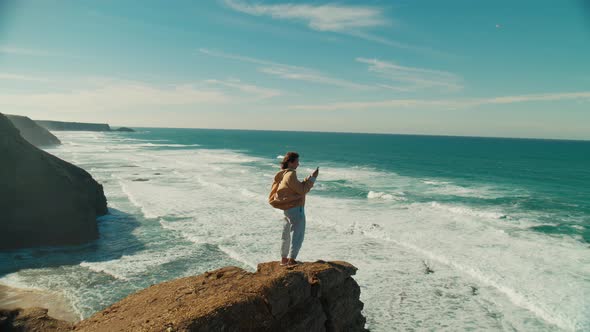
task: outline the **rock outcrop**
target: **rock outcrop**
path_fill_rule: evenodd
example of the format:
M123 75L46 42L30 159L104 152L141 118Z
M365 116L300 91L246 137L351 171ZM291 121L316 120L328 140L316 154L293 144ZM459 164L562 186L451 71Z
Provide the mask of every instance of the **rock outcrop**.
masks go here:
M122 127L118 128L112 131L128 132L134 132L136 131L132 129L127 127Z
M361 312L364 304L359 300L360 288L351 276L355 274L357 268L345 262L327 262L320 261L287 268L273 262L260 264L255 274L236 267L226 267L197 276L179 279L155 285L131 295L76 325L75 331L312 331L364 331L365 319Z
M111 127L107 124L93 123L67 122L58 121L40 120L35 120L36 123L45 128L49 130L58 131L111 131Z
M44 332L59 332L72 331L73 327L73 324L60 320L55 319L47 315L47 309L39 308L26 308L28 309L0 310L0 331L23 332L27 331Z
M32 144L39 147L57 145L62 144L57 137L50 133L47 129L40 126L35 122L29 118L24 116L10 115L7 114L6 116L19 131L22 137Z
M0 331L50 331L54 332L77 331L176 331L310 331L365 331L365 319L362 314L363 304L359 299L361 289L352 277L356 271L355 267L345 262L330 262L319 261L312 263L305 263L292 267L284 267L275 262L258 264L257 272L251 273L237 267L226 267L197 276L183 278L154 285L129 296L87 319L74 325L47 316L47 310L39 308L10 310L0 310Z
M12 249L36 246L80 244L98 238L96 217L107 213L107 205L102 186L98 183L84 170L33 146L22 137L7 117L0 113L0 239L0 249Z

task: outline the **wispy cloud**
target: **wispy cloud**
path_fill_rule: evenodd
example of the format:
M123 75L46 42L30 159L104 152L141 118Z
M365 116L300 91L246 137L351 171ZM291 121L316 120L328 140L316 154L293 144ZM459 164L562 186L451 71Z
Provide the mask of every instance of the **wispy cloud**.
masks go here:
M424 100L420 99L394 99L378 101L360 102L344 102L309 105L294 105L289 107L290 109L303 110L331 111L342 110L361 110L387 108L412 108L449 109L460 109L485 105L523 103L524 102L542 102L572 100L590 100L590 91L582 92L551 93L541 94L533 94L510 96L506 96L487 98L455 99Z
M10 46L0 46L0 54L26 55L27 56L38 56L45 57L60 56L60 54L55 53L42 50L26 48Z
M370 65L367 69L380 77L396 83L395 85L387 84L380 84L379 86L388 89L399 91L413 91L422 89L435 88L442 89L448 91L458 91L463 88L460 77L450 72L412 67L401 66L392 62L382 61L377 59L357 58L356 61Z
M259 71L270 75L274 75L284 79L298 80L323 84L354 89L370 89L370 86L360 84L340 79L330 77L310 69L296 69L283 66L272 66L270 67L259 68Z
M283 94L281 90L265 88L254 85L241 82L239 79L230 79L228 80L206 80L205 83L212 85L222 86L238 90L245 93L254 101L272 98Z
M276 66L285 66L293 68L302 68L300 67L290 66L266 60L258 59L241 55L231 54L219 51L207 49L202 47L199 51L204 54L212 56L217 57L235 60L243 62L247 62L261 65Z
M276 96L280 94L279 90L267 89L236 81L220 81L212 80L200 82L193 84L179 84L162 87L142 82L101 79L84 87L71 88L67 90L32 93L0 93L0 107L15 109L32 109L55 110L71 112L78 112L108 110L126 110L141 107L166 107L200 105L213 105L254 102L259 100Z
M513 96L507 96L491 98L481 100L483 104L506 104L523 102L542 101L554 101L565 100L586 99L590 99L590 90L585 92L579 92L557 93L537 94L533 94Z
M370 89L373 87L357 83L328 76L316 70L304 67L288 65L265 60L248 57L240 55L231 54L207 49L200 49L201 53L211 56L235 60L242 62L252 63L261 66L256 69L260 72L270 75L276 76L284 79L297 80L316 83L356 89Z
M250 3L239 0L224 0L225 4L234 10L254 16L268 16L274 19L280 19L301 22L307 25L311 29L316 31L340 33L345 34L370 41L405 49L412 49L429 51L428 49L417 47L393 40L378 36L368 32L369 30L383 26L391 25L392 21L386 18L382 8L370 6L331 4L314 5L310 4L295 4L291 3L275 4Z
M221 103L229 101L229 97L217 91L201 91L189 85L182 85L169 88L162 88L139 83L114 83L109 85L92 88L82 88L64 92L29 93L25 94L0 94L0 105L13 108L34 108L65 111L74 111L78 112L104 110L115 110L131 108L141 106L169 106L188 105L206 103Z
M19 81L38 82L47 82L50 80L49 79L41 77L17 74L7 73L0 73L0 80L15 80Z
M349 6L333 4L316 5L304 4L282 4L266 5L258 3L256 4L249 4L245 2L236 0L225 0L225 3L231 8L237 11L257 16L270 16L276 19L285 19L305 22L311 29L321 31L344 32L358 29L375 27L387 24L380 9L366 6Z

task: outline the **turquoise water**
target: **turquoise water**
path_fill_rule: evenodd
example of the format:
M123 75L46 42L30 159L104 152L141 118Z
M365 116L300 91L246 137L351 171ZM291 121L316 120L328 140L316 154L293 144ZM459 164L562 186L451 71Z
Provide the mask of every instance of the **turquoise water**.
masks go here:
M46 150L85 169L104 185L111 214L100 219L101 239L85 246L66 248L38 248L0 254L0 283L61 292L83 318L138 290L151 284L234 264L252 271L259 262L278 259L282 215L266 203L266 196L282 154L293 150L301 153L300 179L320 165L320 178L307 199L308 230L300 258L304 260L329 259L346 260L360 268L356 278L361 286L369 328L376 331L436 329L451 330L521 330L525 331L590 330L590 318L590 142L570 141L328 133L144 128L135 133L55 132L64 145Z
M169 140L181 144L193 144L198 142L204 148L238 150L257 157L266 158L281 151L301 151L302 158L307 166L369 167L377 170L415 178L430 178L449 182L468 189L486 186L502 192L492 197L446 193L435 194L421 191L404 193L416 201L439 201L458 202L478 206L500 207L518 213L530 211L541 215L538 220L541 224L530 229L541 232L571 235L585 242L590 242L590 141L539 140L523 139L366 134L298 132L174 129L152 129L133 136L140 138ZM321 194L351 198L366 198L370 188L349 185L341 181L324 182L327 188Z

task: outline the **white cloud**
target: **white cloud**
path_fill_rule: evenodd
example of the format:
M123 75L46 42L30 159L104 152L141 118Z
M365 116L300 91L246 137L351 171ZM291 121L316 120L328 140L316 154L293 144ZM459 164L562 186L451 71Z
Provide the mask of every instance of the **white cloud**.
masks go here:
M216 57L225 58L245 62L253 63L263 65L269 65L286 66L281 64L272 62L266 60L262 60L244 56L240 55L230 54L214 50L210 50L202 47L199 51L204 54Z
M253 100L260 100L272 98L283 94L280 90L274 89L270 89L261 87L254 85L244 83L237 79L230 79L228 80L206 80L205 83L215 85L223 86L238 90L247 94L248 97Z
M285 66L271 66L271 67L258 68L259 71L270 75L274 75L284 79L298 80L323 84L356 89L369 89L372 87L340 79L330 77L310 69L292 68Z
M46 78L39 77L26 75L7 73L0 73L0 80L15 80L19 81L40 82L47 82L50 81Z
M52 56L60 56L60 54L45 51L41 50L25 48L20 47L8 46L0 46L0 54L4 53L5 54L21 55L34 56L45 56L43 57Z
M67 111L89 111L113 109L122 109L143 106L163 106L186 105L206 103L220 103L227 102L229 97L217 91L200 91L189 85L182 85L169 88L161 88L139 83L113 83L113 84L92 88L80 88L65 92L55 92L20 94L0 94L0 105L17 108L36 108Z
M391 62L383 61L377 59L357 58L358 62L364 63L369 65L368 70L376 74L380 77L398 83L397 85L384 84L380 85L381 87L398 91L413 91L422 89L433 88L442 89L448 91L458 91L463 88L460 77L450 72L433 70L413 67L409 67L401 66Z
M383 17L381 10L377 8L365 6L349 6L333 4L318 5L302 4L277 4L273 5L255 4L249 4L242 1L234 0L225 0L225 3L231 8L237 11L257 16L269 16L276 19L285 19L305 22L311 29L322 31L342 32L385 25L388 23Z
M211 56L230 59L260 65L258 71L266 74L276 76L284 79L297 80L316 83L356 89L370 89L370 86L360 84L328 76L322 73L312 69L304 67L288 65L265 60L238 55L225 53L206 49L200 49L200 52Z
M433 107L447 106L449 102L443 101L430 101L414 99L393 99L391 100L360 102L345 102L309 105L296 105L289 107L290 109L303 110L333 111L340 110L362 110L378 108L403 108L424 107L428 106Z
M362 31L349 31L348 34L359 38L378 43L389 46L397 47L398 48L419 51L428 53L439 54L445 54L423 47L419 47L403 43L393 40L382 37L369 33Z
M507 96L484 99L482 103L491 104L505 104L522 102L539 101L557 101L562 100L583 99L590 99L590 91L586 92L557 93L538 94L534 94L514 96Z
M294 4L290 3L276 4L263 4L259 3L253 4L238 0L224 0L225 4L234 10L254 16L267 16L277 19L288 20L302 22L314 31L331 32L345 34L370 41L405 49L412 49L420 51L432 51L430 50L413 46L368 33L367 30L383 26L390 25L391 21L385 18L382 8L367 6L332 4L315 5L309 4Z
M559 93L534 94L511 96L506 96L487 98L455 99L426 100L416 99L395 99L379 101L359 102L348 102L332 103L312 105L294 105L289 107L290 109L303 110L333 111L340 110L361 110L385 108L412 108L449 109L454 109L474 107L485 105L518 103L527 102L540 102L570 100L590 100L590 90L583 92Z
M182 84L163 87L140 82L100 79L102 80L90 80L88 86L71 88L67 90L36 93L0 93L0 106L12 109L32 109L55 110L71 112L78 112L108 110L124 110L143 107L184 106L197 105L212 105L253 102L263 99L273 97L281 93L277 90L267 89L235 81L206 81L195 84ZM220 90L220 85L224 87Z

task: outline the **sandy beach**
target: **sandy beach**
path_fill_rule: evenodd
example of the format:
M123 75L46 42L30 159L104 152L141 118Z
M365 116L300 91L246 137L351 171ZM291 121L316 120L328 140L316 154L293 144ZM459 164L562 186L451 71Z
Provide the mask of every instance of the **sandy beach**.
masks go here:
M58 319L64 320L70 322L76 322L80 320L80 317L75 313L74 309L63 296L55 293L36 290L15 288L0 284L0 309L12 309L19 308L40 307L48 309L48 315Z

